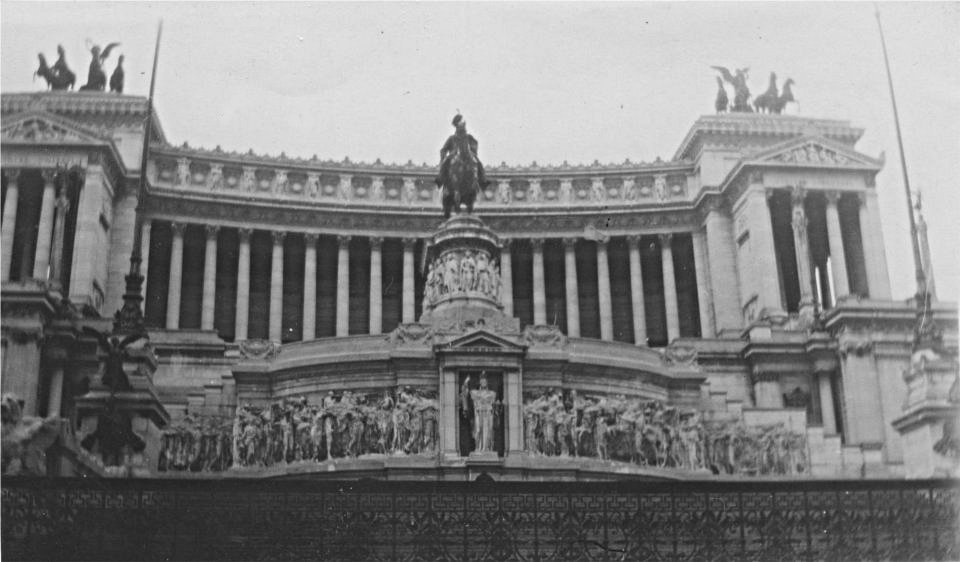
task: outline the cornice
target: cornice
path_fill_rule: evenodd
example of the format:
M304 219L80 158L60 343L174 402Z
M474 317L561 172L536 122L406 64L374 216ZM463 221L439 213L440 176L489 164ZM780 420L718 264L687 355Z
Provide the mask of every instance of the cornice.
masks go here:
M789 137L805 135L812 133L839 140L844 143L853 144L862 136L864 129L850 126L849 121L800 117L796 116L748 113L731 113L722 115L709 115L701 116L690 129L678 148L674 156L675 160L693 157L690 151L697 152L703 136L711 134L729 136L739 135L750 136L776 136Z
M219 145L212 149L191 146L186 142L179 146L161 143L152 144L151 151L153 156L183 157L200 160L209 160L224 163L303 169L320 173L359 172L374 174L414 174L435 175L438 168L436 164L415 163L411 160L404 164L396 163L385 163L378 159L373 162L354 161L347 157L342 160L322 159L315 155L309 158L287 156L284 152L278 155L259 154L250 149L246 152L224 150ZM565 160L559 164L539 164L535 161L527 165L517 164L486 164L487 175L493 180L499 175L509 175L541 177L547 176L566 177L601 174L626 175L633 173L647 173L660 171L664 173L692 172L693 162L689 160L662 161L658 158L652 162L634 162L628 159L621 163L601 163L596 160L590 164L571 164Z

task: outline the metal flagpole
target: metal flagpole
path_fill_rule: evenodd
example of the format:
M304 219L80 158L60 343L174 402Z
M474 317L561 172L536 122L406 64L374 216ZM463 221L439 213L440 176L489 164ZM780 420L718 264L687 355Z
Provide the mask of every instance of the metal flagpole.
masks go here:
M163 20L159 20L149 92L147 101L142 150L139 182L137 192L137 202L133 238L133 244L130 260L130 271L126 277L126 288L121 309L116 313L114 323L114 333L144 333L144 315L141 306L143 299L142 288L144 280L141 270L142 257L141 253L143 214L146 196L147 168L153 121L153 100Z
M918 296L922 296L926 294L925 274L921 258L918 240L918 232L913 210L913 199L909 181L898 113L891 73L882 25L880 17L879 7L875 3L875 15L877 20L883 52L888 83L892 104L900 159L907 204L914 261L915 265Z

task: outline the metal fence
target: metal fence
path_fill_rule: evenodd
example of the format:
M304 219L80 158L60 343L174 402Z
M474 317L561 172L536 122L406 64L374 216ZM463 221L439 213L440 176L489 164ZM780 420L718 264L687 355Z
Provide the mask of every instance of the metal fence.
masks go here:
M2 546L4 559L75 560L214 560L459 560L960 560L958 536L959 487L955 480L893 481L833 481L546 483L524 482L328 482L280 480L176 480L30 479L13 477L2 481Z

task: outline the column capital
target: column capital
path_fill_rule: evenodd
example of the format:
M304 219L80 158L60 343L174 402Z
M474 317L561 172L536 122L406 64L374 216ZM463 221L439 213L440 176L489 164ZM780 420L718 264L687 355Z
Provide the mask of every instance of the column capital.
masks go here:
M313 232L308 232L304 234L306 244L316 244L319 238L319 233Z
M563 237L562 241L565 248L574 249L577 242L580 239L576 237Z
M282 245L287 234L285 231L271 231L271 235L273 240L274 245Z
M182 237L184 233L188 223L177 221L171 223L171 228L174 236L180 236Z
M639 249L641 241L642 236L637 234L632 235L628 235L627 238L628 245L630 249L635 249L633 248Z
M508 238L500 238L499 242L499 246L501 250L501 252L505 252L510 253L511 251L511 247L512 239Z
M239 228L238 231L239 237L241 242L249 242L251 235L252 237L253 229L251 228Z
M216 238L219 233L221 226L214 224L205 225L206 238L211 239Z
M349 247L350 242L352 238L350 235L338 235L337 238L338 244L341 249L344 249Z
M379 251L381 247L384 240L384 238L379 236L368 237L369 243L371 247L371 250L375 249Z
M60 172L60 169L52 168L45 168L40 170L41 175L46 185L51 185L52 187L54 181Z
M662 245L669 247L672 241L674 234L672 233L659 233L658 237Z
M851 193L856 199L859 202L860 206L864 206L867 201L867 196L866 192L860 191L856 192Z
M824 197L828 205L835 206L838 204L839 200L842 196L843 192L835 190L831 190L823 192Z
M7 178L8 182L13 182L14 184L17 182L19 177L24 170L21 168L9 168L3 167L3 175Z
M542 252L544 242L544 238L533 238L529 240L533 250L538 252Z
M800 185L796 186L790 186L791 201L794 206L803 205L805 201L807 194L807 189Z
M402 239L403 249L406 250L413 250L419 238L406 237Z

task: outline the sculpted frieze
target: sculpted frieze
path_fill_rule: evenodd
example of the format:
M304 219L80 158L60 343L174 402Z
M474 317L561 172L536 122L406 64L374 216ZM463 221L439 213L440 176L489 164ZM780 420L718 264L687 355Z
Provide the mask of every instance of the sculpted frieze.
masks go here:
M445 298L458 295L481 296L499 303L501 286L499 263L489 252L483 249L452 249L435 258L428 266L424 292L424 297L428 305L435 305Z
M557 326L547 325L529 325L524 329L523 336L523 340L529 347L548 347L561 348L565 346L566 342L566 337Z

